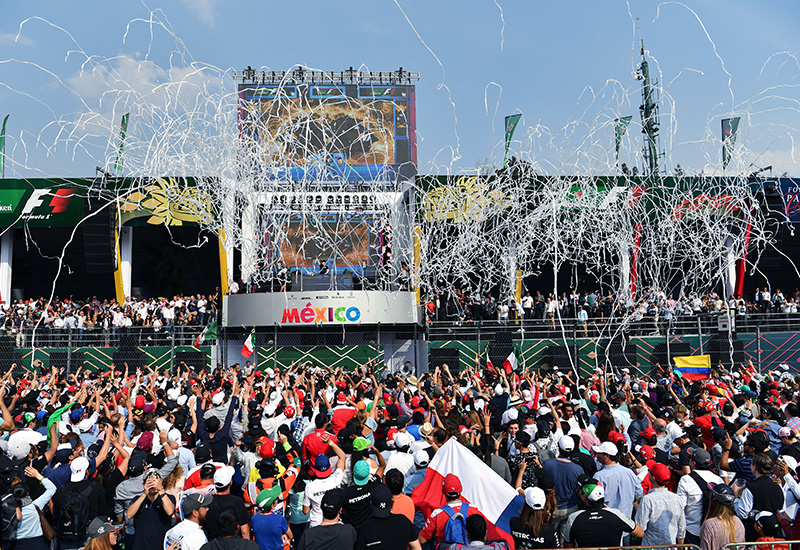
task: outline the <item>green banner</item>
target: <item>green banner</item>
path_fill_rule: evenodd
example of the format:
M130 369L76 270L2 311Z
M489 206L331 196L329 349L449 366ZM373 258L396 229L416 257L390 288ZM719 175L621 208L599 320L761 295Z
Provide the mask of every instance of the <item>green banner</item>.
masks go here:
M123 162L122 158L124 143L125 138L128 126L129 118L130 113L125 113L122 118L120 136L120 142L116 159L114 166L115 171L121 171L123 167Z
M629 125L632 119L632 115L619 118L615 119L615 126L614 130L615 140L616 160L617 164L619 160L619 152L622 138L626 133Z
M5 153L5 140L6 124L8 119L10 115L5 115L2 125L2 129L0 129L0 177L4 177Z
M516 114L514 115L510 115L505 117L505 138L504 161L504 165L508 166L507 165L507 155L510 147L511 141L517 125L522 115L520 114Z
M721 121L722 131L722 155L723 169L726 169L730 161L738 130L740 119L739 117L734 117L732 118L724 119Z

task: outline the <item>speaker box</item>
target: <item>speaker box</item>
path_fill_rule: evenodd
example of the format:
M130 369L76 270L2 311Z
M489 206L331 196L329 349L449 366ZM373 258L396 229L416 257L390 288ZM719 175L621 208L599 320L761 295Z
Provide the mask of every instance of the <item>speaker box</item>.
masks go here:
M115 210L109 205L98 200L93 201L88 200L84 201L84 221L81 225L83 231L85 264L87 273L110 273L116 270L116 253L114 227L115 223Z
M667 343L659 343L654 349L653 357L653 365L655 368L655 363L659 364L664 368L672 364L672 358L678 356L687 356L691 354L691 349L688 342L671 342L669 346L669 355L667 352Z
M113 361L115 365L120 368L124 367L126 362L131 370L138 368L143 368L145 365L145 353L138 349L125 350L120 349L113 354Z
M429 366L429 370L433 371L437 366L440 367L444 364L447 364L451 372L455 372L460 370L460 350L456 348L431 348L429 351L429 356L428 360Z
M743 346L743 342L737 338L730 340L724 337L718 338L713 338L709 341L707 352L711 357L712 368L721 363L727 368L742 364L745 360Z
M189 366L194 367L195 372L198 372L207 367L206 359L206 355L203 351L185 350L176 352L175 357L175 365L177 366L182 362Z
M52 368L54 367L59 369L63 368L67 371L68 367L68 352L52 352L49 357L49 367ZM70 366L68 372L76 372L83 367L84 360L84 356L83 352L73 352Z
M495 344L512 344L512 331L498 331L495 336L494 340Z

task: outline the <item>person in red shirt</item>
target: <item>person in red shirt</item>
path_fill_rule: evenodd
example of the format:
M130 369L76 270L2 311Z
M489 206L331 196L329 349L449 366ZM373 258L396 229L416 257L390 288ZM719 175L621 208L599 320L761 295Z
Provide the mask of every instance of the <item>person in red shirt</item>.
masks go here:
M335 433L338 434L346 425L348 421L356 415L358 408L348 403L349 400L343 392L339 392L337 396L337 405L333 409L333 414L331 422Z
M711 449L716 444L711 431L713 427L722 427L722 423L719 418L719 414L717 405L709 400L699 403L696 417L691 421L702 429L702 436L707 449ZM703 412L708 413L703 415Z
M334 435L329 433L324 429L327 422L326 416L320 414L316 416L315 421L316 429L304 438L301 447L302 459L305 461L314 459L320 454L325 454L330 456L331 452L331 447L322 439L325 434L334 444L338 444L338 440Z
M419 534L419 542L423 545L429 540L435 540L436 543L443 542L460 542L458 541L444 541L445 527L450 516L448 512L443 506L434 510L423 528ZM460 498L462 487L460 480L455 474L448 474L443 480L442 490L445 496L446 503L455 513L459 513L462 506L462 502ZM477 509L468 504L467 516L475 514L483 515Z

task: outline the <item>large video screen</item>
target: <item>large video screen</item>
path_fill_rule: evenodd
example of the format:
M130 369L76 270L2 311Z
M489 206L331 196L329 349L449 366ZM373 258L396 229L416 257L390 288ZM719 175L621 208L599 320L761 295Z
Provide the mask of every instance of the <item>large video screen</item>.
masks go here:
M404 179L415 176L417 157L415 135L415 104L414 85L342 85L338 86L306 84L281 86L271 85L241 84L239 88L240 102L240 125L243 137L251 143L267 165L279 168L271 174L290 179L302 179L308 177L340 177L347 180Z
M318 269L320 261L339 272L346 269L356 273L361 267L374 265L378 255L380 237L373 216L368 216L353 214L291 214L274 218L267 224L264 241L268 263L274 264L281 261L288 269L310 271Z

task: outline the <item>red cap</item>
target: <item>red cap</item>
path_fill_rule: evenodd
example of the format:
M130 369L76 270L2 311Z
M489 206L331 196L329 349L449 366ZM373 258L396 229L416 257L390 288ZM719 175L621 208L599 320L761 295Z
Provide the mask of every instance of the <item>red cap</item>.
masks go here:
M347 386L345 381L341 380L336 382L336 387L338 387L340 389L346 389Z
M706 389L711 393L714 394L718 393L718 388L713 383L709 383L706 385Z
M778 398L780 397L780 393L779 390L775 389L773 389L769 391L770 395L774 396L772 397Z
M142 395L138 395L135 400L135 408L140 409L144 408L145 402L145 397Z
M73 385L70 385L68 388L68 392L73 393L73 392L77 392L78 390L77 386Z
M274 456L275 442L269 438L263 437L257 441L261 441L261 445L259 449L259 455L263 458L272 457Z
M302 404L304 400L306 393L302 390L299 389L295 391L299 402Z
M457 493L460 494L462 490L462 485L459 478L454 474L447 474L443 480L442 491L445 494Z
M657 436L656 431L652 428L648 428L641 432L640 431L640 436L641 436L646 439L650 439Z
M648 445L642 445L639 449L639 453L645 458L646 462L650 460L654 459L655 453L653 448Z
M295 415L295 411L294 407L290 406L286 406L284 410L284 414L287 418L291 418Z
M616 431L610 431L608 434L608 441L613 442L611 443L625 442L625 438L624 435Z
M651 469L650 467L650 472L658 483L663 486L667 484L671 478L671 474L668 466L660 463L656 463Z
M411 400L411 406L415 408L419 406L420 402L420 400L419 396L414 396Z

